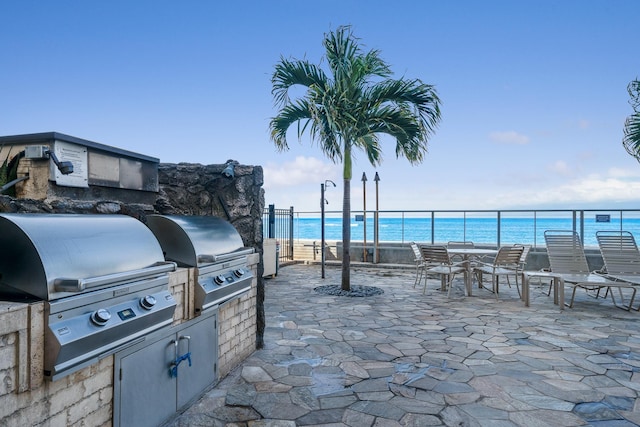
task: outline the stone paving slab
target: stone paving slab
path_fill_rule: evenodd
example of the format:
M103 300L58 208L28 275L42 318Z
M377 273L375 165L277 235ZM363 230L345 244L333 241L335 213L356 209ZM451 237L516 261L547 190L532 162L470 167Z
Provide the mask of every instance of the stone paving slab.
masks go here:
M515 286L501 285L499 298L475 286L472 297L465 297L461 280L455 279L452 299L439 290L440 280L430 278L425 295L421 286L414 288L413 270L372 267L352 267L352 284L380 287L384 294L366 297L325 296L314 291L317 286L340 283L340 268L327 267L325 279L321 279L318 265L293 265L281 268L277 277L265 281L265 349L258 350L190 407L167 423L165 427L212 426L282 427L299 426L614 426L640 425L640 313L616 309L610 299L596 299L578 291L573 308L561 311L543 291L532 286L531 307L523 307Z

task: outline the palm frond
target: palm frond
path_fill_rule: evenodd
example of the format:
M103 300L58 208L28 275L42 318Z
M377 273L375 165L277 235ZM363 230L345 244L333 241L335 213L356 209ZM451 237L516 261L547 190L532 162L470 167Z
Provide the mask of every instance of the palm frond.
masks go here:
M284 151L289 148L286 137L287 132L291 125L295 123L299 123L298 132L298 137L305 131L306 124L303 124L301 128L300 125L301 121L305 123L311 119L311 115L308 103L303 99L287 105L280 110L279 114L271 119L269 125L271 137L279 151Z
M293 86L299 85L307 87L318 86L322 86L326 84L328 79L324 71L315 65L303 60L299 61L281 58L281 61L275 66L275 70L272 76L272 94L277 105L284 105L288 102L290 102L288 94L289 89Z
M417 79L412 80L400 79L397 80L387 79L368 88L365 98L375 100L381 104L386 103L401 104L413 107L431 134L441 119L440 104L440 100L435 89L432 85L425 84Z
M626 119L625 124L624 132L623 145L627 152L634 157L640 162L640 113L634 113Z
M640 162L640 81L636 79L629 83L627 88L630 98L629 102L635 113L628 117L625 122L623 142L623 145L627 152Z

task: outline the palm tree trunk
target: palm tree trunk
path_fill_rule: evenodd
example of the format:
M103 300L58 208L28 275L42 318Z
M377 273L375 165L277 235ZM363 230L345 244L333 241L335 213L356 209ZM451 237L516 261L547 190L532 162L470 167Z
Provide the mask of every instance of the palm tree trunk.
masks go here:
M342 229L343 252L342 257L342 275L341 290L350 291L350 241L351 237L350 216L350 179L345 178L344 181L343 204Z

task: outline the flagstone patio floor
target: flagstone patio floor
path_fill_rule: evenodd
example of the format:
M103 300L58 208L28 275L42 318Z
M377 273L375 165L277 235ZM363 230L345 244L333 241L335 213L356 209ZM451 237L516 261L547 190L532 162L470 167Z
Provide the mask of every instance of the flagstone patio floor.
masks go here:
M212 426L286 427L291 426L541 426L640 426L640 312L615 309L610 299L594 298L579 289L574 307L561 310L545 292L546 286L532 286L531 307L523 306L515 286L501 285L499 298L475 285L473 297L464 296L462 279L455 279L452 298L439 290L440 281L431 278L424 295L421 284L414 288L414 270L387 266L352 267L351 284L382 288L383 294L367 297L330 296L313 291L318 286L340 283L341 268L328 266L323 280L319 266L298 264L280 268L277 277L265 280L265 323L264 348L258 350L187 409L167 423L167 427Z

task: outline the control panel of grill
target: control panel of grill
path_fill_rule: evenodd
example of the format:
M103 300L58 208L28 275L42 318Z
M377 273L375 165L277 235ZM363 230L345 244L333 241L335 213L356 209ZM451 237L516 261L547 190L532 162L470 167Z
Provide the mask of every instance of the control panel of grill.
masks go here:
M250 290L253 277L251 270L247 268L243 258L236 261L236 265L233 266L225 265L226 268L217 268L223 265L214 266L213 270L203 274L198 277L198 285L196 289L195 301L196 305L195 309L197 314L208 307L225 302Z

